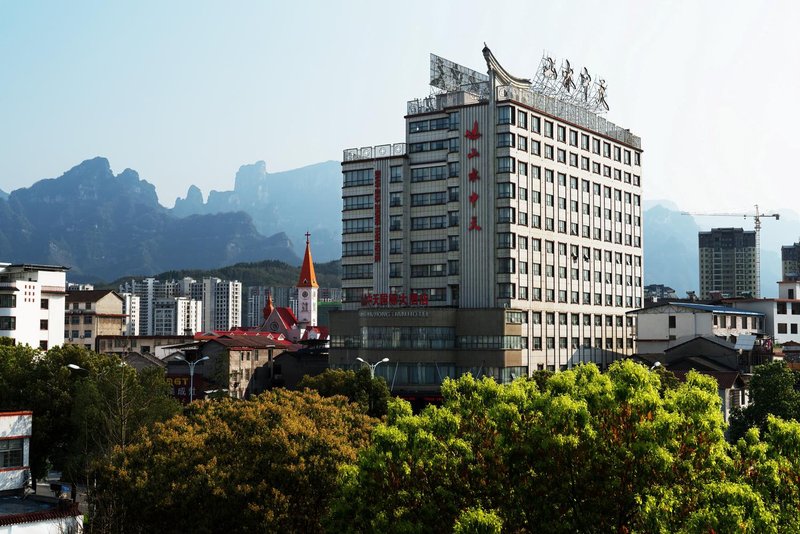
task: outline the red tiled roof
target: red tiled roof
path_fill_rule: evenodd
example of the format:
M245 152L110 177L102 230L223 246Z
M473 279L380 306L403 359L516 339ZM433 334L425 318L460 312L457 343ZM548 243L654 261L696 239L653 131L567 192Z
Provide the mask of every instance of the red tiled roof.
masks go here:
M291 308L285 307L278 307L274 309L276 309L278 313L285 325L287 329L291 329L297 323L297 319L293 312Z

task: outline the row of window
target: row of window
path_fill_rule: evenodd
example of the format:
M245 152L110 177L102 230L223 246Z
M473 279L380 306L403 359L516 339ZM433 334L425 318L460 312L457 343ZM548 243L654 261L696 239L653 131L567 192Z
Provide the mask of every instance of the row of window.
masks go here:
M67 338L77 339L81 337L88 338L92 337L92 333L91 330L84 330L82 337L79 330L64 330L64 337Z
M641 297L625 296L598 292L594 293L562 290L548 288L543 291L540 287L529 288L525 285L508 282L497 283L497 297L501 299L510 299L553 302L605 306L625 307L630 308L634 306L641 307Z
M620 337L614 338L609 337L604 340L600 337L594 337L594 344L591 337L582 338L576 337L569 338L561 336L558 340L558 348L576 350L596 348L610 350L633 349L633 339ZM533 337L531 340L532 350L542 350L542 337ZM545 337L545 349L556 349L556 337Z
M637 167L641 165L641 156L639 152L629 150L587 134L581 133L574 129L568 129L562 125L555 125L552 121L544 120L544 137L553 138L560 142L567 143L568 138L571 146L578 147L582 149L607 158L612 158L616 161L629 165L633 162ZM542 134L541 125L542 121L538 116L521 109L517 109L512 106L499 106L497 110L498 124L505 124L514 125L521 129L527 130L530 121L530 132Z

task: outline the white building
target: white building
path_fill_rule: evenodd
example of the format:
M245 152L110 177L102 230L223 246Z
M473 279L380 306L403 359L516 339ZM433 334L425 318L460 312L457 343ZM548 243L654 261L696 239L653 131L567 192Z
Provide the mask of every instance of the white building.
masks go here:
M711 336L733 343L742 335L752 335L761 336L764 332L765 317L764 313L725 306L678 302L666 302L659 305L631 311L629 315L636 317L637 352L641 354L660 353L696 337Z
M228 331L242 326L242 284L237 281L229 281L211 277L203 279L202 284L203 320L203 331Z
M155 300L153 307L153 316L154 330L152 335L157 336L192 335L198 332L202 331L203 303L187 297L171 297L173 298Z
M540 369L560 369L590 360L604 366L622 355L633 353L633 324L625 312L642 305L641 140L598 115L597 102L604 102L604 87L585 102L539 79L532 82L510 75L484 47L488 76L432 55L431 84L439 94L409 102L405 119L406 143L345 150L343 166L343 312L331 313L331 363L336 366L357 366L356 356L371 361L385 354L394 360L383 371L394 384L416 390L436 389L444 376L457 376L467 371L504 381Z
M754 311L764 314L765 320L764 331L765 335L772 338L776 344L783 344L791 341L800 342L800 299L797 298L800 293L800 281L795 279L778 282L779 288L779 297L774 299L740 299L728 301L729 305L738 309Z
M130 293L122 293L121 296L123 299L123 313L125 316L125 320L124 335L131 336L138 336L140 332L139 328L140 316L139 312L140 308L140 297Z
M17 344L25 344L45 350L64 343L65 292L67 267L30 264L18 264L0 263L0 337L12 338Z
M76 503L64 503L55 498L36 495L26 495L31 484L30 465L30 444L33 414L29 410L20 412L0 412L0 532L19 534L57 534L65 532L81 532L83 516Z
M139 335L156 335L155 314L155 301L177 297L185 297L202 302L203 315L199 331L228 330L242 326L242 284L238 281L229 281L209 277L200 282L188 277L178 280L161 281L153 278L148 278L141 281L132 280L121 285L120 293L129 293L139 297L138 325Z

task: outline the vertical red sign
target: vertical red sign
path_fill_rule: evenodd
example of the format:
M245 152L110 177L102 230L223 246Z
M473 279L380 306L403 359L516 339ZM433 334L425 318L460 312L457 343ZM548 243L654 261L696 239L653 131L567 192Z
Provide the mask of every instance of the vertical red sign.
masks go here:
M381 262L381 170L375 170L374 175L374 262Z

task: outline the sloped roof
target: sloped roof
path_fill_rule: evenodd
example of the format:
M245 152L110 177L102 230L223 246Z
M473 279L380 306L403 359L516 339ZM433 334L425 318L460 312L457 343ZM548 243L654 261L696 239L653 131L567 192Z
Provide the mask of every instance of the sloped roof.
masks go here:
M737 385L737 380L740 380L739 386L744 388L745 384L738 371L717 371L697 370L698 373L713 377L718 383L718 389L730 389ZM675 376L682 382L686 382L686 376L691 371L674 371Z
M112 293L121 300L123 299L115 291L106 289L108 290L83 290L67 291L65 299L67 303L78 302L96 302L98 301L110 293Z
M310 245L307 233L307 239L305 252L297 286L298 288L307 287L319 288L316 279L315 272L310 249Z

